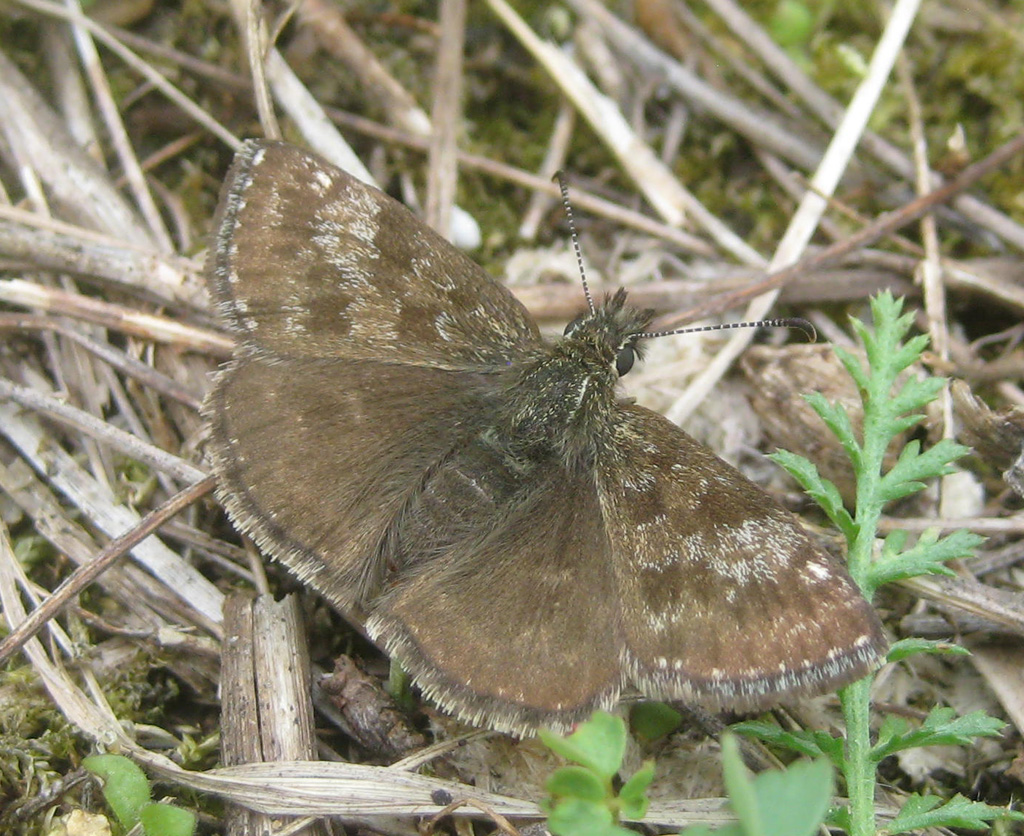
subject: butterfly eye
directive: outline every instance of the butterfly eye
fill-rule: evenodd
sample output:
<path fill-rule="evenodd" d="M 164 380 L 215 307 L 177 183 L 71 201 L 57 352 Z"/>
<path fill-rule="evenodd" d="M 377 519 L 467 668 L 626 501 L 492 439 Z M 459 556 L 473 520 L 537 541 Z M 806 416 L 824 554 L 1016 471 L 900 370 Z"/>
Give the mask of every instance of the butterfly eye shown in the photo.
<path fill-rule="evenodd" d="M 586 317 L 584 315 L 580 315 L 567 324 L 563 332 L 563 336 L 570 336 L 578 327 Z"/>
<path fill-rule="evenodd" d="M 633 367 L 636 357 L 635 349 L 632 345 L 628 344 L 619 348 L 615 362 L 617 375 L 621 377 L 628 373 Z"/>

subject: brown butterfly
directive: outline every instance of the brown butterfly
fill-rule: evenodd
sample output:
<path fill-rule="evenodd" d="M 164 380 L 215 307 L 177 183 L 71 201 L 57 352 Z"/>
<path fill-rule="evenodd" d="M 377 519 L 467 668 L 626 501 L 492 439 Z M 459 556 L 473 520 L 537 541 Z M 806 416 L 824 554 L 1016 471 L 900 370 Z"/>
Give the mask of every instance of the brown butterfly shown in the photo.
<path fill-rule="evenodd" d="M 615 386 L 638 354 L 651 314 L 630 308 L 622 291 L 580 316 L 553 345 L 544 341 L 526 311 L 508 291 L 394 200 L 311 154 L 281 142 L 252 141 L 239 153 L 224 185 L 208 267 L 211 289 L 238 342 L 234 358 L 220 373 L 206 407 L 220 498 L 238 528 L 354 620 L 403 665 L 426 696 L 466 721 L 520 734 L 542 725 L 565 729 L 597 708 L 613 706 L 624 690 L 713 707 L 751 709 L 838 687 L 869 672 L 886 646 L 879 620 L 843 567 L 805 535 L 797 521 L 751 482 L 662 416 L 620 397 Z"/>

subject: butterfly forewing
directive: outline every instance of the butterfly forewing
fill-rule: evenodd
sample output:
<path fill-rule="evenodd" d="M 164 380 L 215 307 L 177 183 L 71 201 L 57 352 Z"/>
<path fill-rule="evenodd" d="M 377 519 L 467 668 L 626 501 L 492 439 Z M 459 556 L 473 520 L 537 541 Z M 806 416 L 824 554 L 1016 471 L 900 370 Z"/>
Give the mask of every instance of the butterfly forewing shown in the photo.
<path fill-rule="evenodd" d="M 295 147 L 279 142 L 249 141 L 234 160 L 215 219 L 215 236 L 208 271 L 213 292 L 224 316 L 248 347 L 279 357 L 353 358 L 451 368 L 501 365 L 540 343 L 537 329 L 520 303 L 487 273 L 396 202 L 343 171 Z"/>
<path fill-rule="evenodd" d="M 231 364 L 223 371 L 206 407 L 211 429 L 211 453 L 220 484 L 219 494 L 236 525 L 265 550 L 344 610 L 362 609 L 368 598 L 378 592 L 385 570 L 378 551 L 388 525 L 418 487 L 424 473 L 491 420 L 488 392 L 493 386 L 487 375 L 359 361 L 284 360 L 273 363 L 253 362 Z M 463 418 L 459 423 L 445 420 L 456 409 Z"/>
<path fill-rule="evenodd" d="M 467 720 L 518 734 L 541 725 L 565 729 L 589 715 L 596 708 L 614 705 L 623 682 L 620 652 L 623 645 L 620 615 L 608 544 L 590 474 L 567 472 L 552 462 L 531 469 L 518 480 L 496 456 L 490 460 L 471 448 L 445 465 L 448 472 L 435 475 L 445 493 L 454 494 L 453 481 L 476 490 L 459 491 L 461 507 L 434 505 L 431 515 L 435 527 L 445 533 L 441 551 L 437 551 L 438 535 L 430 535 L 423 524 L 411 523 L 419 536 L 406 540 L 404 563 L 409 569 L 371 615 L 367 629 L 400 661 L 430 698 Z"/>
<path fill-rule="evenodd" d="M 416 488 L 424 472 L 483 425 L 490 379 L 483 370 L 504 368 L 509 358 L 535 351 L 540 344 L 535 325 L 510 293 L 396 202 L 319 158 L 281 142 L 249 141 L 234 160 L 215 219 L 214 241 L 207 272 L 218 306 L 239 340 L 235 361 L 221 371 L 206 406 L 211 428 L 210 452 L 219 477 L 221 497 L 235 524 L 267 551 L 345 611 L 359 610 L 379 588 L 385 569 L 378 555 L 388 522 Z"/>
<path fill-rule="evenodd" d="M 798 523 L 759 488 L 661 416 L 635 405 L 622 405 L 597 474 L 600 501 L 609 536 L 622 607 L 626 647 L 626 674 L 645 694 L 731 708 L 759 708 L 797 694 L 823 691 L 859 678 L 871 669 L 885 646 L 880 622 L 845 570 L 803 532 Z"/>

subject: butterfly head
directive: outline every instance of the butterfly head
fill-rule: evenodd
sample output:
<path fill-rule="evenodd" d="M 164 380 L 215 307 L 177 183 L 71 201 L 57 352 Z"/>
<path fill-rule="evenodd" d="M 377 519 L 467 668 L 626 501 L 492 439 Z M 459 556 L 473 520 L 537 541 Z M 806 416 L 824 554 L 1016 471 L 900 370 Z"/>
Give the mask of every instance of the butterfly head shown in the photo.
<path fill-rule="evenodd" d="M 626 292 L 621 288 L 601 305 L 571 321 L 565 328 L 562 342 L 591 355 L 595 359 L 614 369 L 615 378 L 621 377 L 630 371 L 636 360 L 642 357 L 640 341 L 653 316 L 653 312 L 640 310 L 626 306 Z"/>

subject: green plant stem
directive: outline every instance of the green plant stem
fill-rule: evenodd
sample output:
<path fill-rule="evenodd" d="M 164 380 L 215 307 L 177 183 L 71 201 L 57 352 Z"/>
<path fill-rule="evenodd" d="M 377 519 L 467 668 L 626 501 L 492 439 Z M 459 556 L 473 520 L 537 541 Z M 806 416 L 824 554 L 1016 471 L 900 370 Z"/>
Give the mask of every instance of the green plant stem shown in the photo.
<path fill-rule="evenodd" d="M 871 758 L 870 721 L 870 692 L 873 676 L 868 676 L 844 688 L 839 692 L 846 728 L 846 754 L 844 769 L 850 816 L 849 836 L 875 836 L 875 769 Z"/>
<path fill-rule="evenodd" d="M 872 836 L 876 833 L 875 820 L 875 765 L 871 758 L 870 719 L 870 692 L 873 676 L 868 676 L 841 690 L 840 697 L 846 728 L 846 756 L 844 766 L 850 817 L 849 836 Z M 879 424 L 882 419 L 872 407 L 870 393 L 865 404 L 864 434 L 856 504 L 856 534 L 848 548 L 848 564 L 851 575 L 867 597 L 875 592 L 870 586 L 872 556 L 882 504 L 878 499 L 886 444 L 890 436 Z"/>
<path fill-rule="evenodd" d="M 857 486 L 856 511 L 856 534 L 848 546 L 848 565 L 851 576 L 870 599 L 874 591 L 870 586 L 872 556 L 882 505 L 878 500 L 886 445 L 891 435 L 881 425 L 882 419 L 871 402 L 881 394 L 876 384 L 876 392 L 865 392 L 863 442 Z M 839 693 L 846 727 L 846 756 L 844 766 L 850 817 L 849 836 L 875 836 L 875 766 L 871 758 L 870 719 L 870 690 L 873 676 L 868 676 L 842 689 Z"/>
<path fill-rule="evenodd" d="M 879 420 L 872 409 L 869 401 L 865 404 L 864 427 L 864 441 L 861 453 L 862 466 L 858 474 L 856 504 L 856 536 L 848 545 L 848 570 L 864 594 L 870 598 L 875 590 L 868 588 L 873 550 L 883 503 L 878 501 L 883 463 L 887 444 L 891 436 L 884 429 L 877 427 Z"/>
<path fill-rule="evenodd" d="M 389 670 L 389 677 L 386 690 L 399 706 L 410 712 L 413 707 L 412 694 L 410 688 L 410 679 L 407 673 L 397 661 L 392 658 Z"/>

